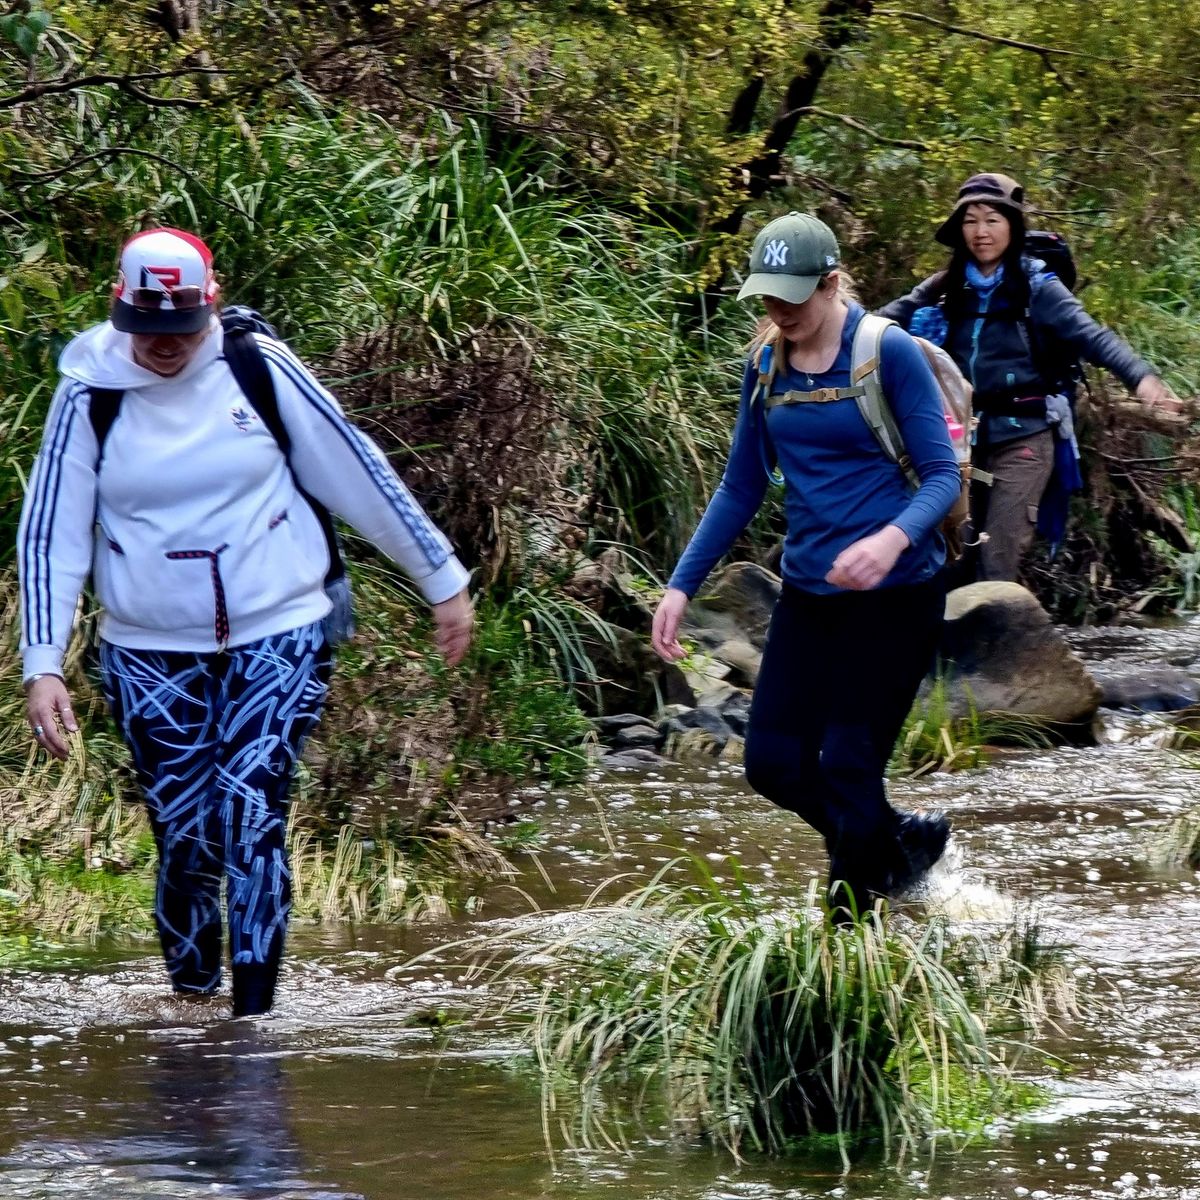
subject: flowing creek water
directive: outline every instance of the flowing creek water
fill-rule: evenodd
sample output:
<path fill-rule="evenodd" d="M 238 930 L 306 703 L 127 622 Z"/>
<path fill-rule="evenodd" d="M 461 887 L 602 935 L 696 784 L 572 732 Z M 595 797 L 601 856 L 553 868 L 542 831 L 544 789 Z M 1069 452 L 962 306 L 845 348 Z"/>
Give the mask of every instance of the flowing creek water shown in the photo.
<path fill-rule="evenodd" d="M 931 1168 L 862 1167 L 843 1179 L 836 1158 L 733 1161 L 701 1144 L 650 1138 L 628 1151 L 547 1152 L 533 1073 L 512 1067 L 512 1047 L 469 1036 L 442 1037 L 422 1024 L 422 1014 L 463 1002 L 457 970 L 394 971 L 413 954 L 531 910 L 575 907 L 615 873 L 644 880 L 682 851 L 704 858 L 718 876 L 735 853 L 764 893 L 794 899 L 823 864 L 818 842 L 803 826 L 749 793 L 733 766 L 609 775 L 576 792 L 527 796 L 523 813 L 541 823 L 540 872 L 527 863 L 519 884 L 485 884 L 465 916 L 403 928 L 295 930 L 276 1016 L 261 1022 L 230 1022 L 226 1000 L 184 1003 L 167 996 L 153 947 L 144 943 L 67 948 L 44 963 L 0 967 L 0 1197 L 274 1197 L 451 1200 L 799 1200 L 803 1197 L 1200 1197 L 1200 897 L 1196 875 L 1152 866 L 1154 837 L 1200 800 L 1200 774 L 1166 749 L 1160 720 L 1107 714 L 1101 746 L 1006 753 L 982 771 L 894 781 L 897 803 L 943 805 L 955 820 L 954 869 L 942 878 L 952 906 L 966 898 L 996 918 L 1011 904 L 1034 904 L 1048 939 L 1062 944 L 1093 1013 L 1040 1040 L 1065 1068 L 1038 1077 L 1049 1104 L 961 1153 L 939 1153 Z M 1164 663 L 1200 674 L 1200 621 L 1169 628 L 1075 631 L 1071 641 L 1097 672 Z"/>

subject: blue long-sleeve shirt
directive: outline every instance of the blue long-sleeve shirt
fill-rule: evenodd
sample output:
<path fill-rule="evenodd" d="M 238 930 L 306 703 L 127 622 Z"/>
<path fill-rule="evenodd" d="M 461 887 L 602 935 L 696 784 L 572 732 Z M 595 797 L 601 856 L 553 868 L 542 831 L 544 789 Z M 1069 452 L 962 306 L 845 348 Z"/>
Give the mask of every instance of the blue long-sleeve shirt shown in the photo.
<path fill-rule="evenodd" d="M 781 568 L 785 581 L 807 592 L 825 594 L 839 591 L 824 579 L 841 550 L 892 523 L 903 530 L 911 542 L 881 586 L 915 583 L 931 578 L 944 563 L 945 549 L 938 528 L 960 494 L 960 476 L 934 376 L 919 346 L 899 327 L 887 329 L 882 342 L 881 380 L 921 485 L 914 493 L 900 468 L 885 455 L 852 398 L 825 403 L 785 404 L 765 411 L 761 401 L 751 402 L 757 380 L 756 354 L 747 363 L 731 449 L 723 476 L 668 585 L 693 596 L 713 567 L 750 522 L 764 499 L 770 462 L 776 461 L 784 480 L 787 531 Z M 829 372 L 799 374 L 780 362 L 773 391 L 850 387 L 851 341 L 865 310 L 851 303 L 837 359 Z"/>

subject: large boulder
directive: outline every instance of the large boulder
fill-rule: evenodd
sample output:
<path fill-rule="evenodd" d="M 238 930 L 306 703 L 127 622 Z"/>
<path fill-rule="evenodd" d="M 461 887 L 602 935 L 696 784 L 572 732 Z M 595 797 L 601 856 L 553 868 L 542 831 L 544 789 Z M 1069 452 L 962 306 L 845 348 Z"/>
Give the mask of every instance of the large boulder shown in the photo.
<path fill-rule="evenodd" d="M 1079 726 L 1090 721 L 1101 701 L 1101 689 L 1066 643 L 1034 595 L 1017 583 L 981 581 L 949 592 L 939 652 L 951 716 L 966 716 L 973 706 L 978 713 L 1006 713 L 1037 717 L 1053 724 Z"/>

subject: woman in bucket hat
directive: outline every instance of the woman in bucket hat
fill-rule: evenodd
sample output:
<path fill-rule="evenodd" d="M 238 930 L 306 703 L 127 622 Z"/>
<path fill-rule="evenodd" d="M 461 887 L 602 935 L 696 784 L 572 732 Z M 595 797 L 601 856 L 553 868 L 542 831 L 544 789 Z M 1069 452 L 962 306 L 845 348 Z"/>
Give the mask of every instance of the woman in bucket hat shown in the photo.
<path fill-rule="evenodd" d="M 100 667 L 106 697 L 131 752 L 159 851 L 155 917 L 171 982 L 179 994 L 210 994 L 222 975 L 221 884 L 226 881 L 234 1015 L 264 1013 L 272 1004 L 290 906 L 290 874 L 285 845 L 288 791 L 293 767 L 324 703 L 332 663 L 324 621 L 332 606 L 324 586 L 331 553 L 311 497 L 358 529 L 410 575 L 433 608 L 440 650 L 452 665 L 467 651 L 473 620 L 465 570 L 373 443 L 347 421 L 337 403 L 281 342 L 252 333 L 287 441 L 287 452 L 229 366 L 233 343 L 218 317 L 218 289 L 208 246 L 191 232 L 163 228 L 137 234 L 122 248 L 109 321 L 77 335 L 60 357 L 61 376 L 27 492 L 18 538 L 28 723 L 39 746 L 64 759 L 77 726 L 62 672 L 79 594 L 90 573 L 100 602 Z M 105 433 L 95 416 L 103 397 L 117 404 Z"/>
<path fill-rule="evenodd" d="M 978 423 L 972 462 L 983 485 L 974 488 L 973 507 L 979 542 L 979 577 L 990 580 L 1017 580 L 1022 557 L 1033 541 L 1041 499 L 1055 465 L 1056 445 L 1052 424 L 1070 423 L 1071 370 L 1080 358 L 1110 370 L 1146 404 L 1177 412 L 1181 404 L 1158 376 L 1117 334 L 1093 320 L 1070 290 L 1041 261 L 1026 254 L 1025 195 L 1020 183 L 1005 174 L 985 173 L 972 176 L 960 187 L 954 208 L 935 236 L 953 251 L 947 267 L 919 284 L 911 293 L 880 309 L 880 314 L 943 346 L 973 386 Z M 1078 478 L 1073 455 L 1065 463 Z"/>
<path fill-rule="evenodd" d="M 846 295 L 836 239 L 825 223 L 796 212 L 770 222 L 756 237 L 739 299 L 760 297 L 769 319 L 746 363 L 738 415 L 725 473 L 654 614 L 653 647 L 668 662 L 684 656 L 677 634 L 689 599 L 754 516 L 764 497 L 772 464 L 782 474 L 787 525 L 780 598 L 774 610 L 750 712 L 744 766 L 751 788 L 799 816 L 822 834 L 830 857 L 830 900 L 839 919 L 880 897 L 901 894 L 942 855 L 950 829 L 944 816 L 900 813 L 887 800 L 883 775 L 897 736 L 932 659 L 943 618 L 944 594 L 939 575 L 945 552 L 938 528 L 960 493 L 960 475 L 934 377 L 920 349 L 903 329 L 889 327 L 880 342 L 878 372 L 920 485 L 914 492 L 899 464 L 885 453 L 860 410 L 850 366 L 864 310 Z"/>

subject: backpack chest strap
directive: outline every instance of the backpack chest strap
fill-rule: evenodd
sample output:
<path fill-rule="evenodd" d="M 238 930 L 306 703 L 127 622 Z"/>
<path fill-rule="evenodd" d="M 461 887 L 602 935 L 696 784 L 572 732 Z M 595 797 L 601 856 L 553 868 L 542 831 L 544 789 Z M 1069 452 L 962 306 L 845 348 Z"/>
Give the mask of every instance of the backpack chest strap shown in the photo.
<path fill-rule="evenodd" d="M 861 386 L 841 388 L 824 388 L 807 391 L 792 390 L 767 396 L 764 405 L 769 409 L 782 405 L 813 403 L 827 403 L 844 399 L 856 399 L 865 394 L 865 388 Z"/>

